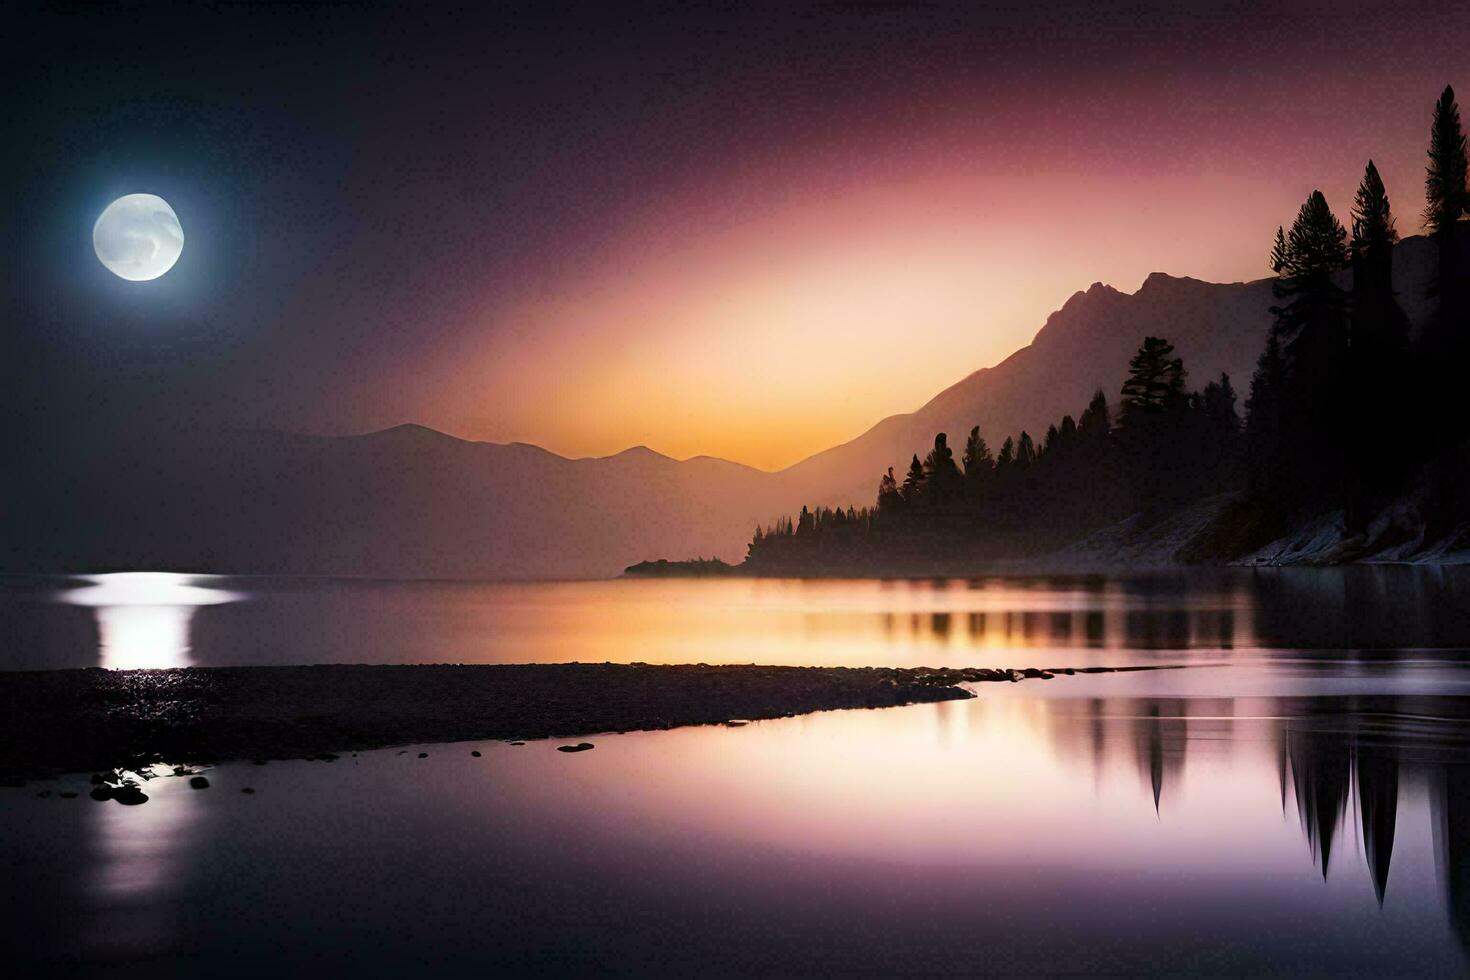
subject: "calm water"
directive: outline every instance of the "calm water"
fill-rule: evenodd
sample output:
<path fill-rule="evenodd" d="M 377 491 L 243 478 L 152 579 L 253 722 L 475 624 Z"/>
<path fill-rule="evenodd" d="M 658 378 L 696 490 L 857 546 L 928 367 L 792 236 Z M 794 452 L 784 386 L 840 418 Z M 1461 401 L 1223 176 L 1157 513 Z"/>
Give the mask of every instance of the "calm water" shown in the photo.
<path fill-rule="evenodd" d="M 1470 578 L 1463 571 L 1390 568 L 1221 573 L 1189 578 L 984 580 L 971 582 L 612 582 L 508 586 L 106 576 L 90 581 L 10 580 L 1 594 L 5 668 L 316 662 L 629 660 L 695 662 L 1000 664 L 1193 663 L 1198 669 L 979 686 L 977 700 L 876 711 L 831 712 L 752 725 L 598 737 L 596 752 L 565 756 L 548 745 L 459 744 L 366 753 L 331 763 L 226 764 L 210 771 L 211 789 L 192 792 L 182 779 L 153 779 L 148 805 L 131 808 L 54 795 L 86 779 L 0 791 L 8 955 L 27 967 L 84 966 L 161 975 L 357 969 L 384 975 L 418 967 L 632 973 L 1067 972 L 1462 974 L 1470 964 Z"/>

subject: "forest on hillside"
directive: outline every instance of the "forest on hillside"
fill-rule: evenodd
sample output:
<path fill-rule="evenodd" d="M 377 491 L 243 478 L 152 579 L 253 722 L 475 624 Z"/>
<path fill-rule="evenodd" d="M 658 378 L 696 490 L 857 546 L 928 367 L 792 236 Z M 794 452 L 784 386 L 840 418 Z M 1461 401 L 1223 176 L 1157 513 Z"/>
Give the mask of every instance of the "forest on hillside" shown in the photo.
<path fill-rule="evenodd" d="M 744 564 L 756 572 L 910 567 L 932 561 L 1034 554 L 1062 546 L 1089 532 L 1134 516 L 1143 529 L 1194 502 L 1219 499 L 1211 521 L 1186 545 L 1182 558 L 1229 560 L 1276 540 L 1316 516 L 1336 514 L 1343 539 L 1362 542 L 1388 509 L 1410 492 L 1418 503 L 1412 522 L 1378 534 L 1417 535 L 1422 542 L 1446 538 L 1470 518 L 1470 419 L 1464 394 L 1470 376 L 1470 216 L 1466 140 L 1453 90 L 1448 86 L 1435 104 L 1428 151 L 1422 224 L 1437 247 L 1431 321 L 1413 339 L 1393 281 L 1392 252 L 1399 235 L 1381 174 L 1369 159 L 1345 228 L 1319 190 L 1309 194 L 1290 227 L 1278 228 L 1268 256 L 1274 279 L 1273 323 L 1242 406 L 1231 378 L 1223 375 L 1191 391 L 1188 369 L 1165 337 L 1143 337 L 1113 402 L 1100 389 L 1077 417 L 1065 415 L 1037 439 L 1025 430 L 992 448 L 977 425 L 969 431 L 958 460 L 944 432 L 922 458 L 916 452 L 901 477 L 891 468 L 879 478 L 875 504 L 862 508 L 803 507 L 799 515 L 756 529 Z"/>

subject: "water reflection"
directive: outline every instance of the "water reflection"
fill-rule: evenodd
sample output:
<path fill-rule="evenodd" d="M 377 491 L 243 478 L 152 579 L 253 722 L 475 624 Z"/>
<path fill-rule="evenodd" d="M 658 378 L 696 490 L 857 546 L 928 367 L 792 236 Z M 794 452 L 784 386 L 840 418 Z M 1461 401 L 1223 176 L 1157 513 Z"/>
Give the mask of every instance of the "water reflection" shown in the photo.
<path fill-rule="evenodd" d="M 1463 764 L 1445 767 L 1437 773 L 1432 800 L 1435 807 L 1435 841 L 1439 875 L 1449 916 L 1461 945 L 1470 950 L 1470 768 Z"/>
<path fill-rule="evenodd" d="M 191 646 L 190 623 L 199 607 L 237 602 L 247 597 L 240 593 L 211 586 L 214 577 L 155 572 L 101 574 L 90 578 L 88 586 L 57 592 L 58 602 L 92 608 L 97 622 L 100 666 L 113 669 L 189 667 Z"/>
<path fill-rule="evenodd" d="M 387 750 L 344 762 L 221 767 L 212 789 L 194 794 L 181 779 L 148 786 L 154 802 L 135 808 L 84 803 L 94 847 L 78 929 L 90 956 L 176 956 L 203 972 L 229 954 L 262 969 L 289 972 L 274 956 L 360 948 L 367 935 L 379 973 L 432 949 L 453 948 L 457 964 L 533 968 L 554 948 L 566 973 L 618 962 L 633 972 L 677 972 L 664 939 L 675 936 L 713 972 L 761 972 L 760 965 L 805 964 L 799 972 L 849 972 L 870 961 L 918 970 L 1045 972 L 1372 973 L 1463 970 L 1460 946 L 1470 935 L 1470 713 L 1457 698 L 1036 697 L 1009 685 L 980 699 L 873 712 L 833 712 L 757 724 L 597 738 L 599 751 L 569 760 L 547 746 L 437 747 L 425 762 Z M 43 805 L 0 806 L 0 839 Z M 444 944 L 444 923 L 475 922 Z M 350 905 L 351 915 L 321 916 L 329 902 Z M 247 777 L 264 797 L 231 791 Z M 201 847 L 204 812 L 215 847 Z"/>
<path fill-rule="evenodd" d="M 180 901 L 201 843 L 199 822 L 203 814 L 203 799 L 180 778 L 160 777 L 142 783 L 150 803 L 132 807 L 110 804 L 89 806 L 86 813 L 93 826 L 93 856 L 89 881 L 82 899 L 82 912 L 86 922 L 79 935 L 87 958 L 109 962 L 143 962 L 175 951 L 181 943 L 183 930 Z"/>
<path fill-rule="evenodd" d="M 558 583 L 405 582 L 213 577 L 144 573 L 98 576 L 76 589 L 41 580 L 0 580 L 0 629 L 26 641 L 0 648 L 0 669 L 96 665 L 66 613 L 91 609 L 107 666 L 353 662 L 491 662 L 618 661 L 857 665 L 1080 666 L 1169 659 L 1348 658 L 1361 663 L 1392 663 L 1470 646 L 1470 568 L 1363 567 L 1343 569 L 1215 569 L 1156 576 L 1002 576 L 953 581 L 629 580 Z"/>
<path fill-rule="evenodd" d="M 1234 762 L 1254 745 L 1267 744 L 1272 766 L 1260 765 L 1258 771 L 1271 771 L 1272 796 L 1294 809 L 1298 830 L 1313 863 L 1325 882 L 1347 835 L 1358 829 L 1362 838 L 1348 840 L 1358 851 L 1378 905 L 1385 905 L 1401 815 L 1401 787 L 1407 779 L 1429 789 L 1427 807 L 1433 827 L 1436 872 L 1442 884 L 1444 909 L 1461 944 L 1470 949 L 1470 707 L 1463 698 L 1366 696 L 1277 699 L 1090 699 L 1046 701 L 1045 725 L 1060 760 L 1088 769 L 1098 793 L 1109 770 L 1105 759 L 1110 746 L 1127 745 L 1156 814 L 1168 815 L 1168 792 L 1184 783 L 1188 745 L 1229 745 Z"/>

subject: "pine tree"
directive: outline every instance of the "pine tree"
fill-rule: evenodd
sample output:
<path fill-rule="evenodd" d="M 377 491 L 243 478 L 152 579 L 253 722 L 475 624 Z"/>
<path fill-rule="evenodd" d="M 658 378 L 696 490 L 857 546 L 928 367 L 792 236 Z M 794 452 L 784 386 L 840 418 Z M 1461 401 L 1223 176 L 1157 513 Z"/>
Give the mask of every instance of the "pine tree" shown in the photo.
<path fill-rule="evenodd" d="M 1428 437 L 1434 450 L 1442 449 L 1464 432 L 1463 410 L 1458 404 L 1459 389 L 1470 352 L 1470 294 L 1459 225 L 1470 204 L 1470 192 L 1467 188 L 1467 146 L 1453 89 L 1447 85 L 1436 105 L 1432 125 L 1426 181 L 1425 225 L 1435 240 L 1439 264 L 1431 291 L 1436 300 L 1433 316 L 1426 328 L 1421 358 L 1424 367 L 1420 373 L 1428 391 L 1423 411 L 1432 430 Z"/>
<path fill-rule="evenodd" d="M 1407 476 L 1414 453 L 1405 449 L 1403 433 L 1415 431 L 1407 409 L 1413 397 L 1407 317 L 1399 306 L 1393 284 L 1392 255 L 1398 236 L 1386 189 L 1374 163 L 1370 159 L 1355 199 L 1351 248 L 1352 284 L 1349 341 L 1349 382 L 1347 424 L 1354 437 L 1379 448 L 1375 454 L 1350 454 L 1344 474 L 1347 524 L 1351 531 L 1364 530 L 1371 506 Z"/>
<path fill-rule="evenodd" d="M 987 475 L 994 465 L 994 460 L 986 442 L 980 433 L 979 426 L 974 426 L 970 431 L 966 444 L 962 461 L 963 469 L 967 482 L 975 482 Z"/>
<path fill-rule="evenodd" d="M 1049 425 L 1043 440 L 1042 446 L 1039 453 L 1039 457 L 1044 457 L 1050 454 L 1057 449 L 1061 440 L 1060 431 L 1056 423 Z"/>
<path fill-rule="evenodd" d="M 1240 433 L 1241 421 L 1236 407 L 1238 398 L 1229 374 L 1222 372 L 1218 382 L 1212 382 L 1207 385 L 1202 395 L 1203 409 L 1207 418 L 1211 421 L 1212 429 L 1222 437 L 1227 438 Z"/>
<path fill-rule="evenodd" d="M 1177 405 L 1183 397 L 1186 373 L 1181 358 L 1174 357 L 1174 347 L 1164 339 L 1150 336 L 1145 338 L 1141 347 L 1130 361 L 1130 374 L 1122 389 L 1123 423 L 1126 427 L 1137 413 L 1159 413 Z"/>
<path fill-rule="evenodd" d="M 1014 466 L 1015 460 L 1015 440 L 1008 435 L 1002 445 L 996 461 L 995 472 L 997 476 L 1009 475 Z"/>
<path fill-rule="evenodd" d="M 963 477 L 954 460 L 953 454 L 947 444 L 947 433 L 937 433 L 933 448 L 924 460 L 923 467 L 926 497 L 933 508 L 940 511 L 954 507 L 959 501 L 963 488 Z"/>
<path fill-rule="evenodd" d="M 1241 422 L 1236 406 L 1237 396 L 1229 375 L 1223 372 L 1218 381 L 1209 382 L 1198 397 L 1198 423 L 1192 436 L 1195 441 L 1194 477 L 1201 482 L 1197 490 L 1208 493 L 1218 492 L 1234 485 L 1240 480 Z"/>
<path fill-rule="evenodd" d="M 1263 506 L 1274 510 L 1280 506 L 1279 491 L 1284 480 L 1286 461 L 1285 427 L 1283 407 L 1286 383 L 1286 368 L 1278 337 L 1274 331 L 1268 337 L 1266 347 L 1258 359 L 1246 405 L 1245 439 L 1248 485 L 1252 496 Z"/>
<path fill-rule="evenodd" d="M 903 500 L 911 507 L 919 503 L 924 493 L 925 473 L 921 462 L 915 453 L 900 491 Z"/>
<path fill-rule="evenodd" d="M 993 477 L 995 461 L 988 446 L 980 433 L 979 425 L 969 431 L 962 462 L 963 466 L 964 493 L 972 508 L 980 501 Z"/>
<path fill-rule="evenodd" d="M 1435 106 L 1429 151 L 1429 163 L 1426 174 L 1426 203 L 1424 218 L 1426 227 L 1436 235 L 1451 232 L 1470 206 L 1470 195 L 1467 191 L 1467 142 L 1462 126 L 1453 88 L 1447 85 Z"/>
<path fill-rule="evenodd" d="M 1037 456 L 1034 442 L 1027 432 L 1023 430 L 1016 445 L 1015 454 L 1015 465 L 1018 470 L 1027 470 L 1036 462 Z"/>
<path fill-rule="evenodd" d="M 1099 388 L 1094 394 L 1087 408 L 1082 415 L 1078 425 L 1079 431 L 1085 442 L 1093 444 L 1106 443 L 1112 428 L 1111 413 L 1104 392 Z"/>
<path fill-rule="evenodd" d="M 1281 305 L 1272 308 L 1275 315 L 1272 331 L 1278 342 L 1286 371 L 1280 418 L 1285 445 L 1292 451 L 1275 462 L 1285 478 L 1280 504 L 1288 508 L 1315 502 L 1342 502 L 1346 443 L 1348 343 L 1347 296 L 1337 279 L 1348 261 L 1347 232 L 1333 214 L 1320 191 L 1313 191 L 1300 209 L 1292 228 L 1283 238 L 1279 231 L 1270 261 L 1278 277 L 1272 288 Z"/>
<path fill-rule="evenodd" d="M 880 479 L 877 501 L 877 507 L 879 512 L 886 515 L 895 513 L 903 508 L 905 501 L 903 496 L 900 492 L 895 478 L 893 468 L 889 467 L 886 472 Z"/>
<path fill-rule="evenodd" d="M 1175 349 L 1163 338 L 1148 336 L 1130 361 L 1129 375 L 1121 389 L 1122 405 L 1119 440 L 1128 485 L 1132 493 L 1134 504 L 1146 512 L 1178 499 L 1193 487 L 1187 412 L 1190 404 L 1183 385 L 1187 374 L 1181 358 L 1175 356 Z"/>

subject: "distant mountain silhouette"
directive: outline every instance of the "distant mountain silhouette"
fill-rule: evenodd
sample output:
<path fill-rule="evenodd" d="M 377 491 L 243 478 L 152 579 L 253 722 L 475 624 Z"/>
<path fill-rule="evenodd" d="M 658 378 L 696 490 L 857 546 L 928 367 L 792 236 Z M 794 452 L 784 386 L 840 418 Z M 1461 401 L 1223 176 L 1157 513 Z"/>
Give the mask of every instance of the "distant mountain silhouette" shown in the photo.
<path fill-rule="evenodd" d="M 144 433 L 104 444 L 50 445 L 7 491 L 0 567 L 24 571 L 154 568 L 422 577 L 608 577 L 643 559 L 711 556 L 739 563 L 755 526 L 811 503 L 871 505 L 880 474 L 930 444 L 937 431 L 959 437 L 976 424 L 993 444 L 1025 428 L 1039 436 L 1049 422 L 1085 406 L 1094 389 L 1114 390 L 1142 336 L 1169 336 L 1198 382 L 1228 371 L 1243 392 L 1270 323 L 1271 280 L 1220 285 L 1154 273 L 1131 295 L 1099 283 L 1071 297 L 1046 323 L 1030 345 L 946 389 L 914 413 L 886 418 L 857 438 L 774 474 L 709 456 L 677 461 L 640 446 L 604 458 L 568 459 L 532 445 L 469 442 L 414 424 L 358 436 L 309 436 L 275 433 Z M 1416 236 L 1395 249 L 1395 275 L 1403 305 L 1416 327 L 1422 323 L 1434 248 Z"/>
<path fill-rule="evenodd" d="M 130 445 L 109 457 L 89 458 L 80 471 L 50 481 L 58 492 L 37 495 L 9 525 L 4 565 L 25 570 L 137 568 L 338 574 L 363 576 L 532 578 L 610 576 L 636 559 L 671 554 L 719 554 L 738 561 L 755 522 L 780 506 L 770 474 L 711 457 L 678 462 L 640 446 L 606 458 L 568 459 L 531 445 L 467 442 L 415 424 L 359 436 L 320 437 L 270 433 L 233 433 L 179 443 Z"/>

